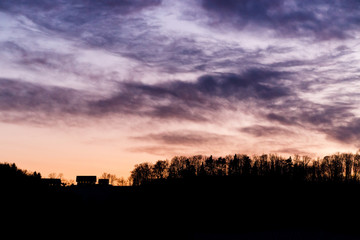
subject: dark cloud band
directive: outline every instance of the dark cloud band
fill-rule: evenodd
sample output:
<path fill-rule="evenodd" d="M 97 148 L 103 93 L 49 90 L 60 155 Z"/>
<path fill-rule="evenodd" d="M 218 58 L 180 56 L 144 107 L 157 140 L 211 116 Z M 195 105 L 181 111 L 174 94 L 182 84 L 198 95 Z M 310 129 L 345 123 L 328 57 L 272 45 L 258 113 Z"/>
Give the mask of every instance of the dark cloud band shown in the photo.
<path fill-rule="evenodd" d="M 247 0 L 240 1 L 234 0 L 202 0 L 202 6 L 212 17 L 212 21 L 222 22 L 224 24 L 229 24 L 238 29 L 242 29 L 247 26 L 254 28 L 260 27 L 274 30 L 277 35 L 289 37 L 307 37 L 311 36 L 319 40 L 338 39 L 343 39 L 351 37 L 351 30 L 356 29 L 359 21 L 360 11 L 358 1 L 353 0 L 347 1 L 335 0 L 337 1 L 313 0 L 296 1 L 280 0 L 261 0 L 257 1 Z"/>

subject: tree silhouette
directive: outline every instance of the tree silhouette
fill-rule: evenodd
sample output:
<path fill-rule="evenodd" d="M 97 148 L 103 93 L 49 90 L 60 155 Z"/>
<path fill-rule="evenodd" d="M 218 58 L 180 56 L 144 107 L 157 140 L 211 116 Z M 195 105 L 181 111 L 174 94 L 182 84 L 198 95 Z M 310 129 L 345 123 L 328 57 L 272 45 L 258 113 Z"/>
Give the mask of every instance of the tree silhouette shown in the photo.
<path fill-rule="evenodd" d="M 235 154 L 233 158 L 229 162 L 229 175 L 233 176 L 237 176 L 241 174 L 240 169 L 241 169 L 240 160 L 236 154 Z"/>
<path fill-rule="evenodd" d="M 15 163 L 11 164 L 7 163 L 1 163 L 0 166 L 0 184 L 5 187 L 11 187 L 22 186 L 20 187 L 29 186 L 36 186 L 40 184 L 41 176 L 41 174 L 36 172 L 32 173 L 27 172 L 26 170 L 22 170 L 17 167 Z"/>
<path fill-rule="evenodd" d="M 152 179 L 152 164 L 150 163 L 141 163 L 137 165 L 136 165 L 134 169 L 131 173 L 131 177 L 132 179 L 133 185 L 137 186 L 145 183 L 149 183 Z"/>
<path fill-rule="evenodd" d="M 215 174 L 215 161 L 213 159 L 212 154 L 210 157 L 205 160 L 205 169 L 206 175 L 210 176 L 214 176 Z"/>
<path fill-rule="evenodd" d="M 144 183 L 149 183 L 154 180 L 183 179 L 199 176 L 197 177 L 260 177 L 285 178 L 289 180 L 300 182 L 330 182 L 357 181 L 360 170 L 360 154 L 345 153 L 341 154 L 339 153 L 331 155 L 316 159 L 312 159 L 308 156 L 295 155 L 287 158 L 274 154 L 264 154 L 259 156 L 255 155 L 251 158 L 248 155 L 242 154 L 229 155 L 225 157 L 219 157 L 214 159 L 212 155 L 206 157 L 199 155 L 190 157 L 180 156 L 173 157 L 170 162 L 165 160 L 158 160 L 155 164 L 147 163 L 137 164 L 131 174 L 131 179 L 134 185 L 140 185 Z"/>
<path fill-rule="evenodd" d="M 343 169 L 344 171 L 343 164 L 343 160 L 340 155 L 341 154 L 336 154 L 331 156 L 331 160 L 330 167 L 331 177 L 333 181 L 338 182 L 342 180 L 343 176 Z"/>
<path fill-rule="evenodd" d="M 354 161 L 353 168 L 354 176 L 353 174 L 353 178 L 356 182 L 357 178 L 360 168 L 360 156 L 359 152 L 357 152 L 354 157 L 353 160 Z"/>
<path fill-rule="evenodd" d="M 215 163 L 216 173 L 217 176 L 226 176 L 227 174 L 227 163 L 225 158 L 219 157 L 216 161 Z"/>
<path fill-rule="evenodd" d="M 350 180 L 354 161 L 353 159 L 353 155 L 351 154 L 346 153 L 342 154 L 342 159 L 344 159 L 345 163 L 345 178 L 347 181 Z"/>
<path fill-rule="evenodd" d="M 165 179 L 168 175 L 168 169 L 169 165 L 168 161 L 163 160 L 159 160 L 154 164 L 153 169 L 154 178 L 157 179 Z"/>

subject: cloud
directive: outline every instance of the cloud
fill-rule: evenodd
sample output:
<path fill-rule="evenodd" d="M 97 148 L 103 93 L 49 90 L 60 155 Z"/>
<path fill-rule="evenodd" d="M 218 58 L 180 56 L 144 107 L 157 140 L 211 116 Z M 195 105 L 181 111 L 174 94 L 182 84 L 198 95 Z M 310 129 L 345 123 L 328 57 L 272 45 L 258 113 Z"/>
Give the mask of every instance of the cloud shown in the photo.
<path fill-rule="evenodd" d="M 356 104 L 343 103 L 339 102 L 333 102 L 325 104 L 315 103 L 308 100 L 299 99 L 296 101 L 289 101 L 285 104 L 277 106 L 264 106 L 260 111 L 263 117 L 267 120 L 273 123 L 278 124 L 281 126 L 291 126 L 324 134 L 330 139 L 343 143 L 359 146 L 360 141 L 358 128 L 360 122 L 358 117 L 353 112 L 356 108 Z M 256 128 L 245 128 L 244 131 L 255 135 L 262 133 Z M 271 133 L 273 129 L 269 129 Z"/>
<path fill-rule="evenodd" d="M 144 152 L 155 155 L 159 155 L 171 157 L 175 155 L 182 155 L 186 154 L 190 155 L 205 154 L 220 154 L 226 151 L 230 150 L 225 148 L 233 148 L 234 136 L 232 136 L 204 131 L 200 131 L 186 130 L 186 127 L 184 130 L 168 131 L 147 134 L 142 136 L 135 136 L 128 138 L 136 141 L 136 144 L 141 146 L 129 148 L 128 151 L 139 152 Z"/>
<path fill-rule="evenodd" d="M 69 88 L 53 87 L 39 85 L 11 79 L 0 78 L 0 109 L 3 111 L 36 111 L 50 113 L 58 112 L 61 113 L 76 113 L 81 111 L 81 107 L 85 101 L 84 100 L 84 94 L 80 95 L 78 91 Z"/>
<path fill-rule="evenodd" d="M 280 105 L 266 108 L 272 112 L 266 115 L 266 117 L 268 120 L 280 123 L 286 125 L 311 126 L 316 126 L 317 130 L 327 126 L 336 126 L 346 119 L 350 119 L 354 117 L 354 114 L 350 111 L 354 109 L 352 105 L 337 103 L 321 104 L 301 99 L 297 99 L 296 101 L 289 101 L 285 104 Z"/>
<path fill-rule="evenodd" d="M 289 154 L 293 155 L 294 154 L 302 156 L 308 156 L 315 157 L 315 154 L 307 151 L 300 150 L 296 148 L 281 148 L 272 152 L 277 153 Z"/>
<path fill-rule="evenodd" d="M 224 74 L 204 75 L 193 82 L 169 81 L 164 83 L 148 84 L 137 82 L 122 82 L 118 84 L 118 89 L 114 89 L 112 96 L 97 96 L 86 91 L 82 91 L 64 87 L 57 87 L 31 83 L 15 79 L 0 79 L 0 95 L 1 99 L 0 110 L 11 112 L 39 112 L 61 116 L 61 114 L 92 117 L 94 118 L 115 115 L 133 115 L 141 117 L 148 117 L 158 119 L 167 119 L 180 121 L 184 120 L 196 122 L 203 121 L 209 121 L 221 111 L 225 109 L 231 109 L 236 102 L 247 101 L 267 101 L 287 97 L 291 92 L 287 87 L 275 85 L 277 79 L 287 74 L 259 69 L 251 69 L 241 74 Z"/>
<path fill-rule="evenodd" d="M 0 78 L 0 120 L 4 122 L 19 123 L 35 123 L 41 125 L 46 125 L 50 122 L 65 121 L 69 118 L 76 116 L 82 116 L 86 114 L 87 110 L 84 106 L 86 106 L 86 102 L 93 97 L 85 92 L 81 92 L 70 88 L 56 87 L 26 82 L 20 80 Z"/>
<path fill-rule="evenodd" d="M 207 75 L 203 76 L 198 79 L 197 88 L 202 92 L 211 95 L 223 97 L 234 97 L 238 99 L 256 98 L 263 99 L 273 99 L 286 96 L 290 94 L 290 89 L 284 86 L 276 85 L 278 86 L 271 86 L 271 83 L 275 83 L 287 75 L 287 73 L 260 69 L 251 69 L 240 75 L 231 73 L 227 74 L 211 75 Z"/>
<path fill-rule="evenodd" d="M 291 131 L 282 126 L 289 126 L 314 131 L 326 134 L 329 138 L 346 143 L 359 141 L 356 130 L 359 122 L 353 112 L 355 108 L 352 104 L 336 103 L 315 103 L 299 97 L 297 87 L 291 87 L 282 80 L 292 76 L 292 73 L 272 71 L 267 69 L 250 69 L 240 73 L 220 73 L 208 74 L 201 76 L 192 82 L 187 82 L 175 80 L 161 83 L 148 84 L 139 82 L 120 82 L 110 95 L 98 95 L 85 91 L 76 90 L 71 88 L 50 86 L 41 84 L 26 82 L 18 79 L 0 78 L 0 120 L 6 122 L 34 122 L 46 124 L 50 120 L 69 122 L 73 119 L 80 119 L 90 122 L 97 119 L 120 116 L 132 116 L 155 120 L 162 120 L 172 122 L 181 122 L 186 121 L 195 123 L 221 121 L 221 113 L 228 110 L 236 112 L 239 106 L 252 106 L 247 112 L 268 123 L 280 124 L 280 126 L 255 125 L 238 129 L 243 133 L 247 133 L 256 137 L 270 137 L 274 135 L 292 135 Z M 194 142 L 203 143 L 217 138 L 209 135 L 199 138 L 199 134 L 185 133 L 167 133 L 144 136 L 160 143 L 186 145 Z"/>
<path fill-rule="evenodd" d="M 334 139 L 340 142 L 351 144 L 355 145 L 356 147 L 360 147 L 360 118 L 356 117 L 351 118 L 353 119 L 347 119 L 337 126 L 331 127 L 324 129 L 324 133 L 325 131 L 331 139 Z"/>
<path fill-rule="evenodd" d="M 74 55 L 51 51 L 49 50 L 42 50 L 33 48 L 31 49 L 25 46 L 21 46 L 21 44 L 13 41 L 6 41 L 1 43 L 0 42 L 0 47 L 3 53 L 7 53 L 9 57 L 9 60 L 12 59 L 12 62 L 17 64 L 24 68 L 41 69 L 53 70 L 52 71 L 61 69 L 63 71 L 75 73 L 78 73 L 73 65 L 79 65 L 75 60 Z"/>
<path fill-rule="evenodd" d="M 163 132 L 154 134 L 150 134 L 143 136 L 133 137 L 133 139 L 138 140 L 144 141 L 157 142 L 161 144 L 169 145 L 188 146 L 196 146 L 216 144 L 225 144 L 227 136 L 219 134 L 212 133 L 201 131 L 188 131 L 179 131 Z"/>
<path fill-rule="evenodd" d="M 144 15 L 143 10 L 161 7 L 162 0 L 136 1 L 121 0 L 117 1 L 112 0 L 102 1 L 83 1 L 73 0 L 64 2 L 43 0 L 35 1 L 28 1 L 16 0 L 9 2 L 0 2 L 0 11 L 23 16 L 26 22 L 31 22 L 31 30 L 35 29 L 58 38 L 63 38 L 71 41 L 79 47 L 97 49 L 102 49 L 110 53 L 135 60 L 150 68 L 157 68 L 161 71 L 169 73 L 199 71 L 213 61 L 213 54 L 207 54 L 204 50 L 204 45 L 214 48 L 219 48 L 218 44 L 199 41 L 191 36 L 175 35 L 163 31 L 157 22 L 157 16 Z M 52 58 L 45 59 L 40 57 L 32 60 L 31 64 L 49 64 Z"/>
<path fill-rule="evenodd" d="M 288 87 L 274 84 L 288 73 L 274 72 L 262 69 L 251 69 L 241 74 L 233 74 L 235 73 L 206 75 L 200 77 L 194 82 L 171 81 L 152 85 L 141 83 L 120 83 L 118 92 L 109 98 L 99 100 L 89 103 L 94 115 L 101 115 L 111 113 L 133 113 L 143 116 L 149 116 L 156 118 L 197 121 L 207 121 L 217 115 L 217 111 L 224 109 L 231 109 L 235 102 L 242 101 L 269 101 L 289 96 L 292 92 Z"/>
<path fill-rule="evenodd" d="M 127 149 L 127 151 L 128 151 L 136 153 L 142 152 L 140 153 L 147 153 L 153 155 L 157 155 L 163 157 L 165 156 L 170 158 L 176 155 L 183 155 L 184 153 L 189 151 L 189 149 L 181 147 L 169 146 L 165 146 L 151 145 L 153 146 L 148 146 L 132 147 Z"/>
<path fill-rule="evenodd" d="M 246 27 L 254 28 L 272 29 L 278 36 L 293 37 L 313 37 L 319 40 L 336 39 L 344 39 L 352 37 L 351 30 L 357 29 L 357 25 L 360 19 L 359 14 L 360 10 L 358 6 L 358 2 L 354 0 L 346 1 L 337 0 L 331 2 L 323 0 L 310 1 L 310 0 L 295 1 L 285 0 L 275 0 L 271 1 L 263 0 L 258 1 L 246 0 L 241 1 L 233 0 L 202 0 L 201 5 L 206 12 L 211 17 L 210 24 L 220 23 L 221 24 L 229 24 L 238 29 L 242 29 Z"/>
<path fill-rule="evenodd" d="M 15 0 L 13 1 L 2 1 L 0 4 L 0 9 L 17 12 L 20 11 L 25 11 L 25 7 L 28 9 L 29 13 L 34 10 L 43 11 L 49 13 L 53 11 L 60 14 L 60 11 L 68 10 L 68 11 L 61 13 L 65 15 L 64 20 L 72 21 L 80 23 L 87 21 L 89 16 L 95 17 L 99 17 L 96 13 L 102 13 L 104 14 L 109 12 L 119 14 L 129 14 L 143 9 L 147 7 L 159 5 L 161 2 L 161 0 L 101 0 L 97 1 L 85 0 L 70 0 L 65 2 L 58 0 L 36 0 L 31 2 L 24 0 Z M 72 8 L 70 12 L 68 8 Z"/>
<path fill-rule="evenodd" d="M 263 59 L 290 52 L 291 48 L 282 45 L 270 46 L 264 49 L 249 50 L 240 44 L 228 43 L 220 40 L 215 36 L 204 37 L 199 34 L 176 33 L 163 29 L 159 23 L 162 19 L 152 15 L 158 13 L 155 11 L 145 14 L 145 10 L 158 8 L 162 11 L 167 11 L 160 0 L 144 1 L 81 1 L 73 0 L 64 2 L 43 0 L 35 1 L 28 1 L 16 0 L 0 3 L 0 10 L 13 14 L 17 14 L 25 17 L 23 21 L 32 23 L 29 29 L 38 31 L 57 38 L 62 38 L 73 43 L 78 48 L 102 49 L 111 54 L 134 60 L 149 69 L 163 73 L 192 73 L 197 72 L 201 74 L 212 72 L 233 72 L 244 71 L 249 68 L 274 67 L 286 67 L 290 65 L 295 66 L 301 64 L 301 60 L 282 61 L 268 66 L 261 64 Z M 31 52 L 38 57 L 23 59 L 34 67 L 42 65 L 51 67 L 57 64 L 56 57 L 46 56 L 43 52 L 35 50 Z M 190 1 L 186 4 L 191 4 L 196 9 L 195 2 Z M 135 71 L 143 71 L 140 67 Z M 34 37 L 29 35 L 30 40 Z M 222 3 L 211 3 L 216 5 Z M 204 3 L 204 8 L 208 5 Z"/>
<path fill-rule="evenodd" d="M 0 43 L 3 52 L 9 52 L 13 59 L 7 61 L 35 72 L 40 69 L 50 72 L 59 71 L 69 73 L 89 84 L 104 82 L 108 88 L 99 96 L 71 88 L 47 86 L 53 79 L 43 80 L 29 79 L 32 83 L 26 82 L 20 77 L 3 77 L 0 81 L 1 102 L 0 106 L 2 119 L 8 121 L 15 115 L 18 121 L 26 121 L 30 113 L 41 121 L 46 121 L 40 114 L 60 118 L 80 117 L 89 120 L 117 116 L 132 116 L 163 121 L 185 121 L 200 123 L 226 120 L 220 114 L 229 110 L 237 115 L 250 114 L 265 122 L 239 130 L 254 136 L 268 136 L 275 133 L 288 134 L 281 126 L 292 126 L 321 132 L 341 141 L 349 141 L 339 135 L 336 131 L 351 129 L 355 116 L 353 103 L 344 104 L 333 100 L 342 93 L 331 93 L 316 100 L 305 98 L 308 93 L 318 97 L 320 91 L 332 83 L 341 83 L 344 79 L 329 74 L 329 69 L 339 71 L 339 62 L 344 66 L 352 61 L 354 50 L 344 41 L 327 53 L 322 52 L 313 56 L 302 56 L 297 50 L 296 44 L 270 44 L 254 49 L 207 35 L 171 34 L 155 23 L 162 19 L 152 20 L 151 11 L 146 13 L 145 9 L 163 8 L 162 1 L 65 1 L 16 1 L 0 2 L 0 11 L 21 15 L 35 24 L 37 29 L 45 34 L 66 39 L 83 49 L 101 49 L 112 55 L 135 59 L 138 65 L 133 72 L 142 71 L 147 79 L 155 76 L 150 83 L 136 76 L 125 81 L 116 75 L 109 77 L 99 71 L 94 74 L 89 73 L 93 67 L 81 65 L 75 54 L 67 54 L 62 51 L 47 51 L 35 45 L 31 48 L 13 39 Z M 230 23 L 232 29 L 272 30 L 277 36 L 286 38 L 310 36 L 317 40 L 350 38 L 356 21 L 358 10 L 354 1 L 334 1 L 332 5 L 325 1 L 262 1 L 202 0 L 200 5 L 207 15 L 213 19 L 214 29 Z M 157 74 L 175 74 L 171 79 L 158 79 Z M 349 76 L 347 82 L 355 82 L 357 77 Z M 180 73 L 192 73 L 191 77 L 185 77 Z M 269 127 L 278 123 L 280 127 Z M 116 85 L 110 91 L 108 87 Z M 331 128 L 336 132 L 330 133 Z"/>
<path fill-rule="evenodd" d="M 73 40 L 91 47 L 100 47 L 106 49 L 110 49 L 116 47 L 119 51 L 127 49 L 123 45 L 125 44 L 132 49 L 131 44 L 136 45 L 137 41 L 134 41 L 142 34 L 152 28 L 146 22 L 141 14 L 141 10 L 161 5 L 161 0 L 137 0 L 133 1 L 127 0 L 113 0 L 87 1 L 73 0 L 67 1 L 53 0 L 55 1 L 42 0 L 32 1 L 16 0 L 14 1 L 2 1 L 0 4 L 0 11 L 23 16 L 27 22 L 31 22 L 40 30 L 64 38 Z"/>
<path fill-rule="evenodd" d="M 81 48 L 102 49 L 111 54 L 134 60 L 140 63 L 145 67 L 165 73 L 219 72 L 225 70 L 227 72 L 241 69 L 244 70 L 250 67 L 262 67 L 258 60 L 266 55 L 269 51 L 249 51 L 237 44 L 231 44 L 197 34 L 176 33 L 163 29 L 159 23 L 162 19 L 157 18 L 156 11 L 145 14 L 145 10 L 159 8 L 163 11 L 167 11 L 160 0 L 140 1 L 79 1 L 75 0 L 67 1 L 48 1 L 44 0 L 30 1 L 15 0 L 0 3 L 0 10 L 18 16 L 17 20 L 21 19 L 21 28 L 27 28 L 29 37 L 23 39 L 24 43 L 35 38 L 30 32 L 34 31 L 44 33 L 39 37 L 50 36 L 54 38 L 61 38 L 73 43 L 77 49 Z M 26 59 L 33 66 L 46 65 L 50 67 L 55 64 L 57 58 L 47 57 L 43 52 L 34 50 L 32 53 L 37 55 L 37 58 Z M 21 43 L 17 42 L 18 47 L 23 48 Z M 28 44 L 37 49 L 36 44 Z M 273 48 L 280 49 L 281 45 Z M 187 4 L 195 4 L 193 1 Z M 142 71 L 139 67 L 136 71 Z M 21 51 L 25 49 L 17 49 Z"/>
<path fill-rule="evenodd" d="M 252 125 L 252 126 L 240 128 L 239 131 L 245 133 L 252 135 L 256 137 L 268 137 L 287 136 L 292 135 L 295 133 L 290 130 L 286 129 L 282 127 L 272 126 Z"/>

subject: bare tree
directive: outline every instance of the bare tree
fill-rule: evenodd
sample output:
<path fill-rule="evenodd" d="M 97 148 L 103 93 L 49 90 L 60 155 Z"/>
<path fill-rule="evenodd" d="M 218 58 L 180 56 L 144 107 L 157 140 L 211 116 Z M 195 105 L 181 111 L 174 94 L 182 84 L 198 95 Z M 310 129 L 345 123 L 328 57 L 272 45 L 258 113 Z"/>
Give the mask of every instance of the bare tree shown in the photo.
<path fill-rule="evenodd" d="M 105 179 L 109 179 L 109 182 L 112 186 L 113 184 L 117 179 L 115 174 L 106 173 L 104 172 L 101 176 L 100 178 Z"/>
<path fill-rule="evenodd" d="M 124 177 L 120 177 L 119 179 L 118 177 L 116 181 L 118 186 L 126 186 L 127 184 L 127 182 Z"/>
<path fill-rule="evenodd" d="M 56 178 L 57 174 L 55 173 L 50 173 L 49 175 L 48 173 L 48 178 L 49 178 L 53 179 Z"/>
<path fill-rule="evenodd" d="M 48 178 L 55 179 L 56 178 L 60 178 L 60 180 L 63 176 L 63 173 L 60 173 L 58 174 L 54 172 L 53 172 L 49 174 L 48 173 Z"/>
<path fill-rule="evenodd" d="M 302 164 L 304 168 L 307 167 L 311 160 L 311 157 L 310 157 L 306 155 L 305 155 L 303 156 L 302 157 Z"/>

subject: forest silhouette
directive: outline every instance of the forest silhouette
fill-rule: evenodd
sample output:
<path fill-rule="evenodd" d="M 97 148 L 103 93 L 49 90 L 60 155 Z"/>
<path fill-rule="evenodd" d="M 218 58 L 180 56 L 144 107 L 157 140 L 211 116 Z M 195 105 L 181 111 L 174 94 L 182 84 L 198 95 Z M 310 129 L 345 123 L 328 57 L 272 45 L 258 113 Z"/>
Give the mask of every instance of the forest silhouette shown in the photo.
<path fill-rule="evenodd" d="M 136 165 L 131 174 L 131 180 L 135 186 L 157 182 L 169 182 L 174 179 L 203 178 L 217 177 L 217 179 L 229 177 L 235 177 L 252 179 L 252 181 L 264 178 L 267 180 L 279 180 L 284 181 L 321 183 L 326 182 L 338 183 L 343 182 L 358 182 L 360 171 L 360 154 L 344 153 L 337 153 L 323 158 L 314 160 L 307 156 L 296 155 L 293 157 L 285 158 L 279 155 L 271 154 L 256 155 L 251 158 L 248 155 L 240 154 L 231 155 L 214 159 L 213 156 L 207 157 L 200 155 L 190 157 L 178 156 L 174 157 L 171 161 L 159 160 L 154 164 L 146 162 Z"/>
<path fill-rule="evenodd" d="M 28 220 L 29 216 L 40 216 L 51 221 L 42 221 L 41 226 L 54 231 L 65 230 L 85 236 L 92 236 L 95 232 L 103 234 L 131 234 L 131 239 L 154 237 L 168 239 L 359 239 L 358 226 L 360 191 L 360 153 L 339 153 L 316 159 L 297 155 L 287 158 L 274 154 L 249 156 L 242 154 L 229 155 L 224 157 L 202 156 L 198 155 L 189 157 L 177 156 L 169 160 L 160 160 L 154 163 L 144 162 L 135 166 L 131 173 L 132 186 L 69 186 L 51 187 L 41 182 L 41 174 L 20 169 L 14 164 L 4 163 L 0 165 L 2 205 L 11 210 L 8 219 L 15 219 L 17 226 L 21 223 L 33 229 L 40 224 Z M 61 227 L 65 222 L 67 227 Z"/>

